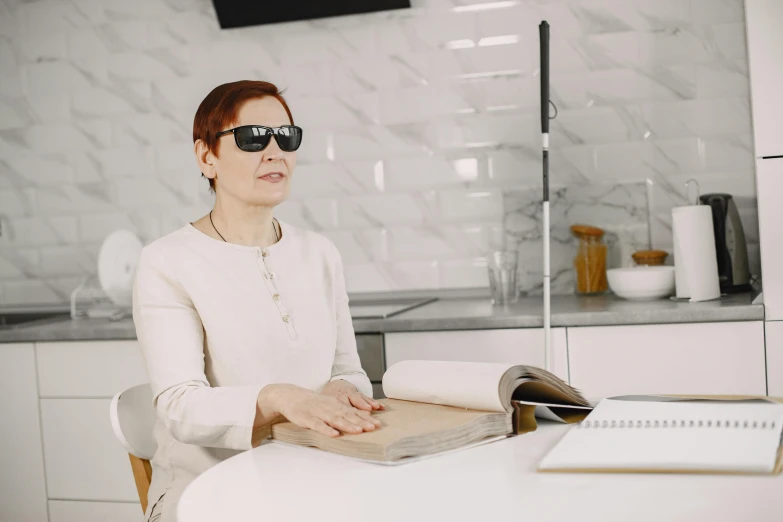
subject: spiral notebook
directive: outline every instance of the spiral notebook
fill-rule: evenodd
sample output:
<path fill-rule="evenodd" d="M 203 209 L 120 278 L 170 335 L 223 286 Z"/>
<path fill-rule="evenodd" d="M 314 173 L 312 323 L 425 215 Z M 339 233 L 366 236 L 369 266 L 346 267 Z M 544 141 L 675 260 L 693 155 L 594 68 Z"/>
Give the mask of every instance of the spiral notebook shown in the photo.
<path fill-rule="evenodd" d="M 540 471 L 603 472 L 758 473 L 781 473 L 781 438 L 783 434 L 783 404 L 760 399 L 746 400 L 697 400 L 655 397 L 628 396 L 602 400 L 580 425 L 569 431 L 544 458 L 538 467 Z"/>

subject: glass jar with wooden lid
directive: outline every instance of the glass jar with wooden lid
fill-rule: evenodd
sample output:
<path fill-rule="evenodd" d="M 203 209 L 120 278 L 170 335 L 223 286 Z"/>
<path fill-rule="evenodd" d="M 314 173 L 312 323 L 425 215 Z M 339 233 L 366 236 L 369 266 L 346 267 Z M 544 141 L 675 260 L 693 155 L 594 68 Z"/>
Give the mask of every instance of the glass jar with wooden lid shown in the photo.
<path fill-rule="evenodd" d="M 658 250 L 640 250 L 633 253 L 632 257 L 637 266 L 659 266 L 664 265 L 668 254 L 666 251 Z"/>
<path fill-rule="evenodd" d="M 607 245 L 603 240 L 604 230 L 599 228 L 587 225 L 576 224 L 571 226 L 571 231 L 578 240 L 577 253 L 574 259 L 574 264 L 576 279 L 576 293 L 580 295 L 592 295 L 601 294 L 607 291 L 608 285 L 606 273 L 607 253 Z"/>

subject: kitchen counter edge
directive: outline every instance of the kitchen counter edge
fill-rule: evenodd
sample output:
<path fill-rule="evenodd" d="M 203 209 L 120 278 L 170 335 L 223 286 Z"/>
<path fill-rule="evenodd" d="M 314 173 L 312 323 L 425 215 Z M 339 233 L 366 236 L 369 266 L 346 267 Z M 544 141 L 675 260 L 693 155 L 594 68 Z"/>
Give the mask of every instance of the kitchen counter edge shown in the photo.
<path fill-rule="evenodd" d="M 764 308 L 763 304 L 753 304 L 750 295 L 728 297 L 723 302 L 707 303 L 674 303 L 660 302 L 647 304 L 620 302 L 612 298 L 576 299 L 562 299 L 561 303 L 553 300 L 552 327 L 579 327 L 747 321 L 764 321 Z M 428 331 L 521 328 L 543 328 L 543 320 L 534 300 L 507 308 L 487 306 L 485 299 L 450 299 L 438 301 L 389 318 L 358 318 L 353 321 L 356 334 Z M 44 324 L 0 330 L 0 343 L 76 341 L 99 340 L 136 340 L 135 328 L 131 318 L 113 322 L 105 319 L 78 319 L 54 321 Z"/>

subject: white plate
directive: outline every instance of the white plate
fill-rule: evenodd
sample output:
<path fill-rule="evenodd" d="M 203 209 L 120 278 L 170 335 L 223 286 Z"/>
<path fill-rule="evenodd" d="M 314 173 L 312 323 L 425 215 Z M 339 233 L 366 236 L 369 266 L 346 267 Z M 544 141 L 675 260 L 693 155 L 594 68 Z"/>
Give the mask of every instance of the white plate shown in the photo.
<path fill-rule="evenodd" d="M 132 305 L 132 288 L 136 270 L 143 246 L 141 241 L 132 231 L 121 229 L 113 232 L 103 241 L 98 257 L 98 277 L 102 288 L 112 302 L 118 305 L 128 307 Z"/>

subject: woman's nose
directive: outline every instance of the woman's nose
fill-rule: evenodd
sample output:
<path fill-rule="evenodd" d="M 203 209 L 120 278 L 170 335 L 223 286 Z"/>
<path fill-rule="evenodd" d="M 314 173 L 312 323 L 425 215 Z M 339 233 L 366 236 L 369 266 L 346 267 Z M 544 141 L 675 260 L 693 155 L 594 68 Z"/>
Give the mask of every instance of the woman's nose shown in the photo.
<path fill-rule="evenodd" d="M 284 156 L 283 152 L 277 143 L 276 139 L 273 137 L 270 142 L 266 148 L 263 152 L 264 156 L 264 161 L 268 162 L 273 161 L 281 160 Z"/>

